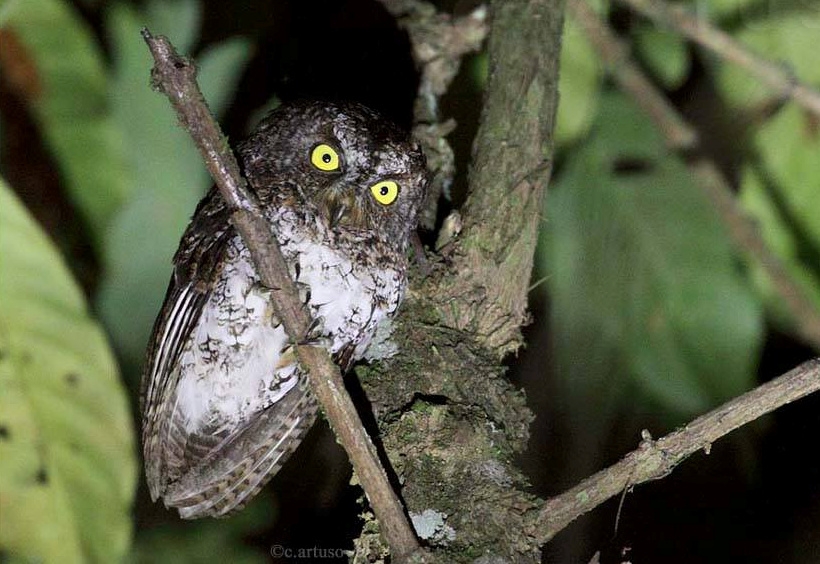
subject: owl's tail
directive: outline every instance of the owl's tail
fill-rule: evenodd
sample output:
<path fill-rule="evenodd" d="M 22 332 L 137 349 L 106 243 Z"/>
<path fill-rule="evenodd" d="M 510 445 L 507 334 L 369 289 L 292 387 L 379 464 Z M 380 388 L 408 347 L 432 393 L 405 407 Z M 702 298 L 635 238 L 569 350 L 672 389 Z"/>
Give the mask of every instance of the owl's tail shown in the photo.
<path fill-rule="evenodd" d="M 278 413 L 269 419 L 244 430 L 242 434 L 252 436 L 235 438 L 233 448 L 229 448 L 219 460 L 206 460 L 194 470 L 168 486 L 162 498 L 166 506 L 176 508 L 183 519 L 193 519 L 207 516 L 224 517 L 243 508 L 276 473 L 295 450 L 316 419 L 317 403 L 303 383 L 287 394 L 296 397 L 288 413 L 281 413 L 281 405 L 272 405 Z M 266 437 L 254 450 L 242 448 L 250 442 L 257 442 L 260 436 Z M 232 452 L 242 456 L 231 456 Z M 210 463 L 210 468 L 202 467 Z"/>

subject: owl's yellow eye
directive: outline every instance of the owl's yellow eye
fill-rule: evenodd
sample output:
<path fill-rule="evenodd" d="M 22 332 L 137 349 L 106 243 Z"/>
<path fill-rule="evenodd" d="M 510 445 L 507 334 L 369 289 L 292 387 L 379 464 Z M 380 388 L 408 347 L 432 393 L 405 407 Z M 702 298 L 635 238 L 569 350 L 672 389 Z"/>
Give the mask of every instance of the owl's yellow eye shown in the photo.
<path fill-rule="evenodd" d="M 330 146 L 326 144 L 319 144 L 311 151 L 311 162 L 317 169 L 328 172 L 339 169 L 340 161 L 338 153 Z"/>
<path fill-rule="evenodd" d="M 386 181 L 382 181 L 375 184 L 371 187 L 371 192 L 376 200 L 383 205 L 389 205 L 393 203 L 398 196 L 399 188 L 397 183 L 387 179 Z"/>

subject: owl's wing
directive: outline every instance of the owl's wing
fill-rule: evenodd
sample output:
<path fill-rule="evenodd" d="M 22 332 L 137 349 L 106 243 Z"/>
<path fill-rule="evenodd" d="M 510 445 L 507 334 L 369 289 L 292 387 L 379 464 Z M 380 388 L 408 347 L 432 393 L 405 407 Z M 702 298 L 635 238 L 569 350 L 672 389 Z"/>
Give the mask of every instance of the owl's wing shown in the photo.
<path fill-rule="evenodd" d="M 212 286 L 221 270 L 227 244 L 234 235 L 229 219 L 229 213 L 217 192 L 212 191 L 199 205 L 174 258 L 175 270 L 160 314 L 155 326 L 143 379 L 143 440 L 146 475 L 152 499 L 162 497 L 166 506 L 177 508 L 182 517 L 223 516 L 244 506 L 274 474 L 296 448 L 315 420 L 317 407 L 304 377 L 299 376 L 296 385 L 268 407 L 250 415 L 246 420 L 227 428 L 203 427 L 189 433 L 175 408 L 180 374 L 177 364 L 186 342 L 199 323 Z M 277 367 L 281 369 L 295 362 L 295 356 L 283 353 Z"/>
<path fill-rule="evenodd" d="M 147 479 L 152 498 L 156 499 L 165 480 L 161 453 L 160 430 L 169 401 L 175 390 L 179 372 L 174 369 L 183 346 L 198 321 L 208 297 L 208 289 L 219 269 L 227 241 L 233 236 L 233 229 L 229 221 L 229 212 L 217 191 L 213 189 L 199 204 L 174 257 L 175 270 L 171 278 L 164 302 L 152 332 L 141 385 L 141 410 L 143 417 L 143 444 Z"/>
<path fill-rule="evenodd" d="M 205 516 L 222 517 L 242 508 L 267 482 L 278 470 L 295 450 L 316 419 L 317 405 L 308 388 L 307 379 L 300 376 L 297 385 L 272 405 L 258 412 L 237 428 L 227 432 L 205 430 L 184 436 L 186 460 L 196 460 L 195 465 L 189 468 L 176 480 L 169 484 L 163 495 L 166 506 L 177 508 L 181 517 L 191 519 Z"/>

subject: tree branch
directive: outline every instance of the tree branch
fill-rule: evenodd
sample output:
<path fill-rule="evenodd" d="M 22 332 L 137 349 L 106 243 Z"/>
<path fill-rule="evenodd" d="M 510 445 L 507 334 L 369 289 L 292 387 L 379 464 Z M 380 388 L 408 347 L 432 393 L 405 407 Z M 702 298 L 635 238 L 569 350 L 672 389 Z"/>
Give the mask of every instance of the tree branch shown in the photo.
<path fill-rule="evenodd" d="M 433 267 L 426 277 L 413 277 L 402 315 L 397 318 L 393 339 L 402 344 L 397 355 L 378 363 L 357 367 L 357 373 L 376 414 L 385 448 L 402 483 L 402 495 L 415 518 L 433 517 L 439 523 L 424 539 L 444 562 L 472 562 L 479 556 L 513 562 L 540 562 L 540 549 L 527 529 L 541 505 L 514 464 L 515 454 L 525 447 L 532 415 L 521 392 L 506 379 L 500 357 L 521 345 L 520 326 L 528 319 L 526 310 L 530 277 L 551 166 L 553 126 L 557 104 L 558 67 L 563 21 L 564 0 L 496 0 L 491 3 L 488 54 L 490 71 L 470 176 L 470 202 L 464 208 L 464 230 L 450 229 L 449 243 L 429 259 Z"/>
<path fill-rule="evenodd" d="M 694 178 L 712 202 L 728 229 L 736 248 L 747 253 L 758 261 L 772 282 L 774 290 L 781 298 L 795 324 L 795 333 L 820 352 L 820 313 L 801 285 L 794 280 L 779 259 L 768 247 L 752 219 L 747 216 L 738 204 L 728 181 L 712 162 L 697 152 L 698 145 L 696 132 L 666 100 L 628 55 L 628 49 L 609 27 L 605 25 L 584 0 L 569 0 L 568 7 L 581 25 L 601 58 L 610 68 L 614 79 L 623 90 L 633 97 L 661 132 L 670 148 L 685 151 L 683 155 Z"/>
<path fill-rule="evenodd" d="M 299 297 L 295 284 L 290 278 L 283 256 L 244 179 L 231 149 L 210 112 L 196 82 L 196 67 L 192 62 L 178 54 L 167 38 L 153 35 L 145 28 L 142 33 L 156 63 L 152 71 L 152 86 L 168 96 L 182 124 L 194 140 L 222 196 L 233 211 L 232 221 L 249 250 L 261 280 L 271 290 L 273 307 L 293 342 L 299 343 L 307 333 L 311 320 Z M 323 408 L 333 430 L 348 454 L 362 486 L 380 523 L 381 531 L 396 560 L 407 557 L 419 549 L 419 545 L 398 498 L 392 489 L 372 443 L 346 390 L 338 368 L 325 350 L 311 346 L 296 346 L 300 365 L 307 374 L 313 391 Z"/>
<path fill-rule="evenodd" d="M 820 390 L 820 359 L 815 359 L 804 363 L 772 381 L 730 401 L 678 430 L 656 441 L 645 430 L 639 447 L 616 464 L 592 476 L 566 492 L 547 501 L 538 515 L 538 525 L 542 531 L 541 541 L 546 542 L 577 518 L 623 491 L 639 484 L 665 477 L 678 465 L 690 456 L 702 449 L 708 455 L 712 443 L 736 429 L 804 396 Z"/>
<path fill-rule="evenodd" d="M 744 68 L 779 95 L 792 100 L 813 114 L 820 117 L 820 93 L 795 78 L 789 71 L 778 65 L 754 54 L 727 34 L 699 18 L 692 16 L 682 7 L 669 5 L 663 0 L 617 0 L 660 25 L 668 26 L 715 53 L 726 61 Z"/>

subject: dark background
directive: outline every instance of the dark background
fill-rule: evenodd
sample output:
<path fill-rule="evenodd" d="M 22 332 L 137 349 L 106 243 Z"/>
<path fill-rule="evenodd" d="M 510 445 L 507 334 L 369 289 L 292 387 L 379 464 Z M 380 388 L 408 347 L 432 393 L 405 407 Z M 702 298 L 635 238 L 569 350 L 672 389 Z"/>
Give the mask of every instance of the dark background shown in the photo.
<path fill-rule="evenodd" d="M 820 467 L 814 435 L 820 426 L 820 398 L 810 397 L 781 410 L 715 444 L 709 456 L 698 453 L 662 481 L 639 486 L 622 499 L 612 499 L 562 532 L 544 551 L 546 562 L 586 562 L 600 549 L 603 562 L 812 562 L 820 560 Z M 410 54 L 408 39 L 379 4 L 372 1 L 248 1 L 237 3 L 209 0 L 204 3 L 203 33 L 193 55 L 208 45 L 238 34 L 255 39 L 256 53 L 242 75 L 237 94 L 222 123 L 231 139 L 241 139 L 254 112 L 274 95 L 282 100 L 309 97 L 359 100 L 379 110 L 409 129 L 418 78 Z M 526 390 L 529 405 L 536 415 L 529 447 L 518 462 L 541 498 L 557 494 L 638 446 L 641 429 L 649 429 L 657 437 L 675 428 L 664 414 L 642 407 L 632 411 L 627 404 L 606 418 L 604 433 L 597 421 L 578 422 L 555 380 L 550 355 L 553 334 L 562 328 L 549 326 L 549 293 L 542 287 L 532 293 L 533 322 L 525 329 L 528 346 L 509 361 L 511 379 Z M 350 548 L 359 530 L 359 488 L 349 486 L 350 468 L 345 456 L 322 421 L 245 515 L 218 524 L 236 531 L 233 542 L 245 545 L 264 562 L 269 546 Z M 6 179 L 57 242 L 88 294 L 93 295 L 101 272 L 83 226 L 64 191 L 60 175 L 25 104 L 0 75 L 0 116 L 3 128 L 0 164 Z M 732 177 L 738 150 L 734 129 L 695 54 L 694 67 L 686 81 L 668 96 L 705 134 L 713 157 Z M 471 56 L 443 103 L 442 115 L 455 117 L 459 125 L 450 139 L 457 153 L 458 172 L 452 198 L 457 204 L 463 201 L 471 143 L 479 118 L 481 92 L 473 74 L 480 57 Z M 135 508 L 137 559 L 148 561 L 160 538 L 182 545 L 185 535 L 204 535 L 208 529 L 179 521 L 175 515 L 152 503 L 141 481 Z M 763 383 L 811 357 L 812 351 L 772 326 L 768 326 L 756 379 Z M 76 5 L 105 46 L 103 3 L 76 1 Z M 633 17 L 617 10 L 611 17 L 621 30 L 629 30 Z M 441 2 L 442 8 L 463 14 L 475 4 L 470 2 Z M 133 374 L 127 377 L 136 411 L 136 380 Z M 442 217 L 454 202 L 442 201 Z M 226 557 L 214 552 L 212 562 Z"/>

